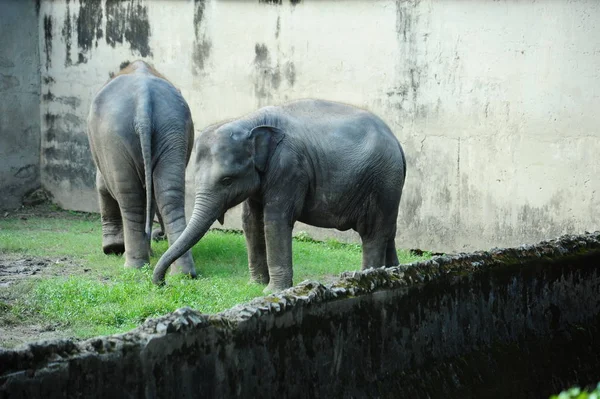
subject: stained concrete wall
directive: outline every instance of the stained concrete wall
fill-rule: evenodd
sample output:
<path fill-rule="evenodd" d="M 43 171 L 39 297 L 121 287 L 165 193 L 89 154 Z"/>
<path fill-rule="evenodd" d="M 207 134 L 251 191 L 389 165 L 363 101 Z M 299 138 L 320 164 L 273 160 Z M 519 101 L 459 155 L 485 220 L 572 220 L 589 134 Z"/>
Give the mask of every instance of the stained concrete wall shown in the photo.
<path fill-rule="evenodd" d="M 370 109 L 387 121 L 404 146 L 408 161 L 408 175 L 399 216 L 398 246 L 452 251 L 529 243 L 565 233 L 596 230 L 600 222 L 600 157 L 600 73 L 600 3 L 593 1 L 431 1 L 314 1 L 246 1 L 220 0 L 166 1 L 56 0 L 41 2 L 39 26 L 42 73 L 42 181 L 62 207 L 81 210 L 98 210 L 93 188 L 94 174 L 85 136 L 85 121 L 90 99 L 122 62 L 142 58 L 151 62 L 180 88 L 190 105 L 197 129 L 220 120 L 242 115 L 261 106 L 298 98 L 316 97 L 347 102 Z M 356 234 L 297 227 L 321 239 L 325 233 L 347 241 L 357 239 Z M 239 209 L 227 215 L 227 227 L 240 228 Z M 188 175 L 190 193 L 194 190 Z"/>
<path fill-rule="evenodd" d="M 600 232 L 530 246 L 440 258 L 407 266 L 347 273 L 327 287 L 309 281 L 278 294 L 260 298 L 217 315 L 207 316 L 186 308 L 146 323 L 129 333 L 75 342 L 68 340 L 35 343 L 16 349 L 0 351 L 0 398 L 130 397 L 163 398 L 200 397 L 211 398 L 255 397 L 274 398 L 356 397 L 467 398 L 543 398 L 576 384 L 582 386 L 600 381 L 600 294 Z"/>
<path fill-rule="evenodd" d="M 40 61 L 38 49 L 38 17 L 34 1 L 3 0 L 0 4 L 0 151 L 0 209 L 11 209 L 20 206 L 23 196 L 30 191 L 40 186 L 40 78 L 39 71 Z"/>

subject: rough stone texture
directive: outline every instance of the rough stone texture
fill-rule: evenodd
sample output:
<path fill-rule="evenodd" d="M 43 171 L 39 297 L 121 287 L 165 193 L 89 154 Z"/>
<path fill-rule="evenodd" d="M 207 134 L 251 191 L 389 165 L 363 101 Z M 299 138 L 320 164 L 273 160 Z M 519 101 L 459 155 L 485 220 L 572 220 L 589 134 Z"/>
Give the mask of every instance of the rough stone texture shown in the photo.
<path fill-rule="evenodd" d="M 40 186 L 40 119 L 39 115 L 40 99 L 40 79 L 39 70 L 40 64 L 38 46 L 37 16 L 34 1 L 5 0 L 0 3 L 0 85 L 0 209 L 11 209 L 20 206 L 22 198 L 27 193 Z"/>
<path fill-rule="evenodd" d="M 600 342 L 597 338 L 600 328 L 600 232 L 566 237 L 537 245 L 437 258 L 412 265 L 346 273 L 327 287 L 310 280 L 280 293 L 260 298 L 216 315 L 202 315 L 187 307 L 147 322 L 129 333 L 75 342 L 64 340 L 35 343 L 13 350 L 0 350 L 0 397 L 162 397 L 366 397 L 545 397 L 573 384 L 590 384 L 600 380 Z"/>
<path fill-rule="evenodd" d="M 404 144 L 409 167 L 399 218 L 398 244 L 403 247 L 452 252 L 530 243 L 597 228 L 600 221 L 600 157 L 600 115 L 597 111 L 600 61 L 600 3 L 596 1 L 421 1 L 222 1 L 212 0 L 170 1 L 130 0 L 40 1 L 39 29 L 42 72 L 42 181 L 62 208 L 97 211 L 92 165 L 85 137 L 85 121 L 91 97 L 123 62 L 145 57 L 178 86 L 190 105 L 197 130 L 220 120 L 242 115 L 264 105 L 300 98 L 317 97 L 365 106 L 385 120 Z M 297 226 L 318 239 L 334 236 L 341 240 L 358 240 L 357 234 Z M 241 228 L 239 207 L 227 214 L 226 227 Z M 192 205 L 193 175 L 188 169 L 188 207 Z"/>

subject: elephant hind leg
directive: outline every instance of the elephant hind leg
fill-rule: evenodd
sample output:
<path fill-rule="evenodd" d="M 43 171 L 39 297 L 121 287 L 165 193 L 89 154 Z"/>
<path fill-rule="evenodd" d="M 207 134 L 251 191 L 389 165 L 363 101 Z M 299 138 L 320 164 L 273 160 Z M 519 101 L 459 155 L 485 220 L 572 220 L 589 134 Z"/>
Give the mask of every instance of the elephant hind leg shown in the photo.
<path fill-rule="evenodd" d="M 185 154 L 181 154 L 180 159 L 161 159 L 155 167 L 153 175 L 154 186 L 157 209 L 161 223 L 161 227 L 168 240 L 169 246 L 174 244 L 186 228 L 185 209 Z M 193 277 L 197 276 L 191 250 L 187 250 L 180 258 L 175 261 L 171 267 L 171 274 L 181 273 Z"/>
<path fill-rule="evenodd" d="M 116 191 L 119 193 L 118 200 L 120 206 L 123 222 L 123 232 L 125 244 L 125 267 L 140 268 L 146 264 L 149 264 L 150 244 L 150 238 L 146 236 L 145 225 L 146 209 L 145 191 L 141 182 L 133 170 L 128 170 L 123 173 L 122 180 L 117 182 Z"/>
<path fill-rule="evenodd" d="M 150 254 L 149 240 L 146 235 L 145 228 L 145 203 L 142 198 L 136 198 L 135 202 L 130 199 L 126 201 L 128 205 L 124 206 L 122 210 L 124 230 L 124 237 L 126 245 L 125 258 L 125 267 L 140 268 L 146 264 L 149 264 L 149 252 Z"/>
<path fill-rule="evenodd" d="M 107 188 L 103 177 L 98 170 L 96 180 L 98 191 L 102 225 L 102 249 L 105 254 L 113 254 L 120 255 L 125 252 L 125 246 L 123 232 L 123 226 L 120 208 L 118 203 L 111 195 Z"/>

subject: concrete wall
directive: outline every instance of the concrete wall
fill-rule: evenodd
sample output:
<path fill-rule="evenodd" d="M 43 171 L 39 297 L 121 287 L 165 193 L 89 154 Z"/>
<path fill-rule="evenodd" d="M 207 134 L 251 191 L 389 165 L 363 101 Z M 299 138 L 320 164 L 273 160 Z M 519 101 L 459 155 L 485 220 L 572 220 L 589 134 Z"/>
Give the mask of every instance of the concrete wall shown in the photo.
<path fill-rule="evenodd" d="M 157 319 L 151 319 L 129 333 L 75 342 L 68 340 L 34 343 L 14 350 L 0 350 L 0 398 L 130 397 L 163 398 L 199 397 L 212 398 L 313 398 L 317 397 L 430 398 L 544 398 L 573 385 L 585 386 L 600 381 L 600 295 L 600 232 L 521 248 L 440 258 L 403 267 L 347 273 L 327 287 L 309 281 L 276 295 L 258 299 L 217 315 L 207 316 L 185 308 Z"/>
<path fill-rule="evenodd" d="M 38 50 L 38 17 L 34 1 L 5 0 L 0 3 L 0 165 L 0 209 L 11 209 L 20 206 L 23 195 L 40 186 L 40 77 L 39 73 L 40 61 Z"/>
<path fill-rule="evenodd" d="M 236 117 L 262 106 L 298 98 L 316 97 L 347 102 L 370 109 L 387 121 L 405 148 L 408 160 L 408 175 L 399 217 L 398 246 L 450 251 L 529 243 L 565 233 L 596 230 L 600 222 L 600 157 L 600 3 L 593 1 L 401 1 L 245 1 L 223 0 L 168 1 L 55 0 L 41 2 L 39 20 L 42 73 L 42 181 L 62 207 L 88 211 L 97 209 L 92 166 L 85 136 L 85 120 L 90 99 L 122 62 L 144 57 L 178 86 L 190 105 L 197 129 L 222 119 Z M 299 227 L 317 237 L 332 234 L 341 239 L 357 239 L 357 235 Z M 226 218 L 229 227 L 240 227 L 239 211 L 231 211 Z"/>

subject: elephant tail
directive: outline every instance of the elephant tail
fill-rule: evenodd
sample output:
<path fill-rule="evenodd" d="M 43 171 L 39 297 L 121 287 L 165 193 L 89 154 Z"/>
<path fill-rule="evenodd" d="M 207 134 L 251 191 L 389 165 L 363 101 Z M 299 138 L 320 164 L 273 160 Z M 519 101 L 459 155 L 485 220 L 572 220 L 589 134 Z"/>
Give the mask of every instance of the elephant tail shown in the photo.
<path fill-rule="evenodd" d="M 152 189 L 152 157 L 151 153 L 152 131 L 152 123 L 151 118 L 152 110 L 151 97 L 148 88 L 144 87 L 139 94 L 135 114 L 134 126 L 140 142 L 144 168 L 144 174 L 146 194 L 146 202 L 145 229 L 146 237 L 149 244 L 151 237 L 151 229 L 153 220 L 152 203 L 153 196 Z"/>

